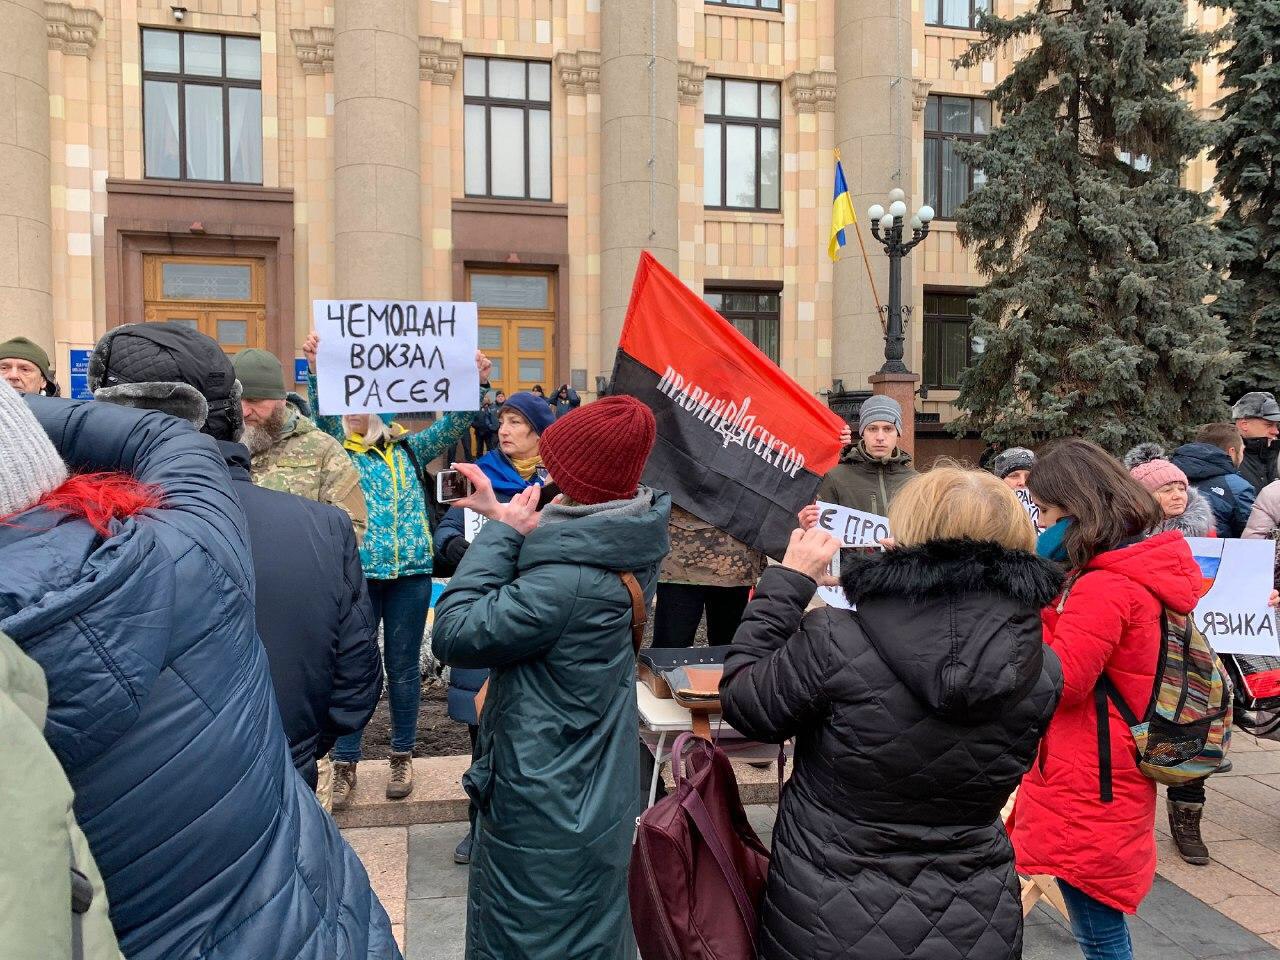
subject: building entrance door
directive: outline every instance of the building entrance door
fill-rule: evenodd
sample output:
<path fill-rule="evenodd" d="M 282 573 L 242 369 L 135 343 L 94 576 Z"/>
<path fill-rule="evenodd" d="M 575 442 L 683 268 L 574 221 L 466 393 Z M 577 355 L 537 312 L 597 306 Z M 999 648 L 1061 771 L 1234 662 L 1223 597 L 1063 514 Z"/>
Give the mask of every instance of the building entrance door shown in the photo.
<path fill-rule="evenodd" d="M 519 271 L 484 268 L 475 268 L 468 271 L 468 297 L 477 303 L 479 316 L 479 347 L 494 362 L 490 379 L 495 388 L 510 393 L 541 385 L 549 397 L 558 387 L 555 365 L 555 276 L 547 272 Z"/>
<path fill-rule="evenodd" d="M 187 325 L 215 339 L 226 353 L 233 354 L 250 347 L 266 348 L 266 297 L 265 266 L 261 259 L 167 255 L 144 256 L 144 319 L 148 322 L 171 321 Z"/>

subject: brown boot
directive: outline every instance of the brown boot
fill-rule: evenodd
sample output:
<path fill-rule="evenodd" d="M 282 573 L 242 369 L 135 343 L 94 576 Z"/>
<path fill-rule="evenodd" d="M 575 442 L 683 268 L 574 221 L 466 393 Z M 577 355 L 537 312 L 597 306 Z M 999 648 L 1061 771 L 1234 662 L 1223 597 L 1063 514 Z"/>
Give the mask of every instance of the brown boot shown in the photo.
<path fill-rule="evenodd" d="M 1168 808 L 1170 827 L 1175 844 L 1182 859 L 1193 865 L 1205 865 L 1210 861 L 1209 851 L 1201 836 L 1200 827 L 1204 804 L 1169 801 Z"/>
<path fill-rule="evenodd" d="M 386 798 L 391 799 L 401 799 L 407 797 L 413 790 L 412 752 L 392 752 L 390 756 L 390 777 L 386 790 Z"/>
<path fill-rule="evenodd" d="M 336 812 L 346 809 L 352 802 L 357 782 L 357 764 L 353 762 L 341 762 L 335 761 L 332 765 L 332 810 Z"/>

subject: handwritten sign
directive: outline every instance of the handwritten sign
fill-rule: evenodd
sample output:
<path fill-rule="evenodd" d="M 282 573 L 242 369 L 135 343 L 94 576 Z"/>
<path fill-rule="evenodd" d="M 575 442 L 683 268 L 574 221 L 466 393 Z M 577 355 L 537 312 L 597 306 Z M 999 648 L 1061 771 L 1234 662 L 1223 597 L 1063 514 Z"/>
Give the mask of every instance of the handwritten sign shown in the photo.
<path fill-rule="evenodd" d="M 464 534 L 465 538 L 468 543 L 474 542 L 481 528 L 488 522 L 488 518 L 475 512 L 470 508 L 464 508 Z"/>
<path fill-rule="evenodd" d="M 475 303 L 400 301 L 317 300 L 313 302 L 313 324 L 321 339 L 316 359 L 320 414 L 467 411 L 476 408 L 479 384 L 474 359 L 477 343 L 477 312 Z"/>
<path fill-rule="evenodd" d="M 887 517 L 829 503 L 818 501 L 819 512 L 818 527 L 826 531 L 840 541 L 842 548 L 880 546 L 879 541 L 891 536 Z M 830 587 L 819 587 L 818 594 L 828 605 L 845 609 L 853 609 L 840 586 Z M 832 564 L 832 574 L 839 578 L 839 553 Z"/>
<path fill-rule="evenodd" d="M 1027 512 L 1033 525 L 1037 530 L 1040 528 L 1039 521 L 1039 509 L 1032 499 L 1028 490 L 1024 488 L 1019 488 L 1014 491 L 1019 501 Z"/>
<path fill-rule="evenodd" d="M 1207 538 L 1187 538 L 1201 571 L 1202 597 L 1194 612 L 1194 620 L 1217 653 L 1280 656 L 1275 612 L 1266 604 L 1273 587 L 1273 569 L 1276 545 L 1271 540 L 1246 540 Z"/>

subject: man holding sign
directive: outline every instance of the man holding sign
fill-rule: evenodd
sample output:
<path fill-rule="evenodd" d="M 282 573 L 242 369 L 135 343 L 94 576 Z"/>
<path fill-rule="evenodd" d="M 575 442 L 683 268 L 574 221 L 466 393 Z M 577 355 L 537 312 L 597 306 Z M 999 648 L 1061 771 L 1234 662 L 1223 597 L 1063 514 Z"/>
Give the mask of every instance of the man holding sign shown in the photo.
<path fill-rule="evenodd" d="M 302 347 L 309 364 L 309 394 L 318 427 L 339 441 L 358 472 L 368 511 L 368 531 L 359 550 L 376 621 L 382 622 L 391 724 L 390 776 L 385 794 L 390 799 L 406 798 L 413 789 L 412 752 L 416 739 L 421 678 L 420 651 L 432 591 L 433 549 L 425 465 L 453 448 L 469 427 L 488 385 L 490 361 L 476 349 L 475 305 L 332 301 L 317 302 L 314 313 L 335 335 L 313 332 Z M 333 810 L 342 810 L 350 803 L 356 781 L 356 764 L 361 756 L 362 731 L 339 739 L 334 748 Z M 424 431 L 411 433 L 393 419 L 396 410 L 449 411 Z M 469 346 L 470 373 L 459 370 L 459 343 Z"/>

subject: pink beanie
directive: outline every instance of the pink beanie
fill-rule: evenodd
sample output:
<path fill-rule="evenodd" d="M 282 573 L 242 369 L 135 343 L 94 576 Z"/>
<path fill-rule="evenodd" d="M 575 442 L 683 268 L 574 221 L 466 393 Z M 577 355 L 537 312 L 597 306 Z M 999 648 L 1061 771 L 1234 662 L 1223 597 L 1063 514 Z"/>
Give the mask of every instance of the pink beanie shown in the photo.
<path fill-rule="evenodd" d="M 1137 465 L 1130 470 L 1131 476 L 1141 484 L 1149 491 L 1153 493 L 1168 483 L 1177 482 L 1187 486 L 1188 478 L 1182 470 L 1168 460 L 1160 459 L 1153 459 Z"/>

